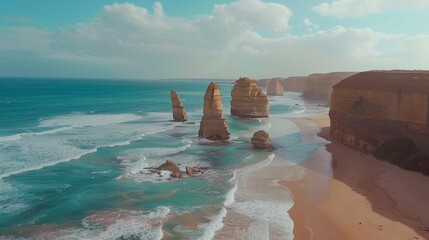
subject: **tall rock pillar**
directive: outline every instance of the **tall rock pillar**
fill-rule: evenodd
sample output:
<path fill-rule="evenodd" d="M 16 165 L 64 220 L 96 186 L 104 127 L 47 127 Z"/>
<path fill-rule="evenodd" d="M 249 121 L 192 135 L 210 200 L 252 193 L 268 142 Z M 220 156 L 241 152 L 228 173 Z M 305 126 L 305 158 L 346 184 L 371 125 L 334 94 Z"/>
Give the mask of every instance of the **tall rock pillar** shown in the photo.
<path fill-rule="evenodd" d="M 220 92 L 218 84 L 212 82 L 208 87 L 205 94 L 204 99 L 204 110 L 202 119 L 200 125 L 199 136 L 210 140 L 217 141 L 221 141 L 228 140 L 230 135 L 228 127 L 225 119 L 224 118 L 222 107 L 222 96 Z"/>
<path fill-rule="evenodd" d="M 174 121 L 183 122 L 187 121 L 187 114 L 178 95 L 177 94 L 174 90 L 171 90 L 170 95 L 172 104 L 173 112 L 173 117 Z"/>

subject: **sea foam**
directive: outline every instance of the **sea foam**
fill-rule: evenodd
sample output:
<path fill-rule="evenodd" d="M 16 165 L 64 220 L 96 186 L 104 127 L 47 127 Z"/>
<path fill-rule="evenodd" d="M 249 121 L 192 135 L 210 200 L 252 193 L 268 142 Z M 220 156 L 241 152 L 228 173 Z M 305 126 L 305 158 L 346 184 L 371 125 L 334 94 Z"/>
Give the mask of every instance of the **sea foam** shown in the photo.
<path fill-rule="evenodd" d="M 95 152 L 100 148 L 105 147 L 115 147 L 127 145 L 134 141 L 142 139 L 146 134 L 152 134 L 170 129 L 174 124 L 169 122 L 153 123 L 142 122 L 142 117 L 134 114 L 78 114 L 63 115 L 41 120 L 39 125 L 39 129 L 53 128 L 53 129 L 0 137 L 0 179 L 5 177 L 54 165 L 63 162 L 78 159 L 87 154 Z"/>
<path fill-rule="evenodd" d="M 83 228 L 77 229 L 68 229 L 42 233 L 38 238 L 46 239 L 57 238 L 68 240 L 80 239 L 87 240 L 98 239 L 102 240 L 121 239 L 144 239 L 153 240 L 162 239 L 163 236 L 162 225 L 165 219 L 170 212 L 169 207 L 159 207 L 151 211 L 129 210 L 122 209 L 99 212 L 89 216 L 82 220 Z"/>

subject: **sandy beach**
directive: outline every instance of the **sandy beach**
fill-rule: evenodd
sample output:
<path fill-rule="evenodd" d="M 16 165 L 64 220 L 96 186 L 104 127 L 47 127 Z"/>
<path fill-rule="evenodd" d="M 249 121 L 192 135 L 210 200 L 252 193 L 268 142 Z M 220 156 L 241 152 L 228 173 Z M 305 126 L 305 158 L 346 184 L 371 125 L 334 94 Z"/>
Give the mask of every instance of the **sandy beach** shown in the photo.
<path fill-rule="evenodd" d="M 279 181 L 282 185 L 287 187 L 293 195 L 294 205 L 289 212 L 294 222 L 294 235 L 295 239 L 403 239 L 429 239 L 429 209 L 426 205 L 429 201 L 429 178 L 421 174 L 404 170 L 396 166 L 377 160 L 371 156 L 349 148 L 333 139 L 332 142 L 319 149 L 302 165 L 305 169 L 305 175 L 300 181 Z M 309 129 L 303 124 L 303 120 L 312 121 L 318 125 L 321 130 L 319 136 L 329 139 L 329 118 L 326 114 L 310 118 L 292 119 L 303 134 Z"/>

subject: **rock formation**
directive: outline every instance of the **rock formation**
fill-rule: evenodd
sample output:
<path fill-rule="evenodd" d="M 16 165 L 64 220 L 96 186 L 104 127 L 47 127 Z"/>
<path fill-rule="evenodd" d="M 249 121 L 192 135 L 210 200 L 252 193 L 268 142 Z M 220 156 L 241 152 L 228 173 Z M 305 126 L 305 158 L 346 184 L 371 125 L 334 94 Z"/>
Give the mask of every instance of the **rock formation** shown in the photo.
<path fill-rule="evenodd" d="M 171 172 L 171 177 L 180 178 L 181 176 L 181 171 L 177 164 L 169 160 L 168 160 L 156 169 L 158 170 L 156 171 L 166 170 Z"/>
<path fill-rule="evenodd" d="M 295 77 L 290 77 L 282 79 L 281 82 L 285 91 L 292 92 L 303 92 L 304 90 L 305 83 L 307 79 L 307 77 L 299 76 L 293 76 Z"/>
<path fill-rule="evenodd" d="M 173 117 L 174 121 L 183 122 L 187 121 L 187 114 L 178 95 L 177 94 L 174 90 L 171 90 L 170 95 L 172 104 L 173 112 Z"/>
<path fill-rule="evenodd" d="M 200 125 L 199 136 L 210 140 L 217 141 L 221 141 L 228 140 L 230 135 L 228 127 L 225 119 L 224 118 L 222 107 L 222 96 L 220 92 L 218 84 L 212 82 L 208 87 L 205 94 L 204 99 L 204 107 L 203 116 Z"/>
<path fill-rule="evenodd" d="M 235 85 L 231 92 L 231 114 L 235 116 L 242 117 L 268 117 L 269 113 L 269 102 L 267 97 L 265 93 L 261 91 L 257 84 L 256 80 L 252 80 L 248 78 L 241 78 L 235 82 Z"/>
<path fill-rule="evenodd" d="M 329 102 L 330 97 L 332 93 L 332 87 L 339 82 L 344 79 L 356 74 L 356 72 L 331 72 L 333 73 L 319 74 L 312 74 L 308 76 L 305 82 L 303 93 L 303 98 L 309 100 L 320 100 Z"/>
<path fill-rule="evenodd" d="M 267 90 L 267 94 L 270 95 L 279 96 L 283 96 L 284 92 L 284 90 L 283 86 L 280 81 L 280 79 L 271 79 L 268 83 Z"/>
<path fill-rule="evenodd" d="M 251 142 L 254 148 L 257 149 L 273 149 L 273 146 L 269 137 L 269 134 L 266 132 L 262 130 L 255 132 L 251 140 Z"/>
<path fill-rule="evenodd" d="M 186 169 L 186 174 L 190 175 L 191 176 L 200 175 L 207 171 L 209 169 L 206 167 L 193 166 L 193 167 L 188 166 L 184 169 Z"/>
<path fill-rule="evenodd" d="M 427 153 L 429 148 L 429 71 L 370 71 L 359 73 L 343 80 L 334 86 L 331 99 L 330 117 L 331 121 L 331 134 L 334 138 L 343 142 L 349 146 L 365 152 L 372 153 L 386 142 L 391 140 L 399 137 L 409 139 L 414 142 L 420 150 Z M 396 153 L 394 159 L 399 158 Z"/>

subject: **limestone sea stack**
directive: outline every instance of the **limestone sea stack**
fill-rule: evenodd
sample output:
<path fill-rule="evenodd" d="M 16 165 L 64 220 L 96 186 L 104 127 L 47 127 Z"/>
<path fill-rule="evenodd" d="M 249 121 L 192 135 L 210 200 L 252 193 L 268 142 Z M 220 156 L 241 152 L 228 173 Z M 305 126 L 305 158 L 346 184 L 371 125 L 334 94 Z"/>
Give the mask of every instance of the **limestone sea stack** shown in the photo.
<path fill-rule="evenodd" d="M 267 96 L 257 85 L 257 81 L 246 78 L 241 78 L 235 82 L 235 85 L 231 92 L 231 114 L 235 116 L 252 118 L 255 117 L 269 117 L 269 102 Z"/>
<path fill-rule="evenodd" d="M 266 132 L 262 130 L 255 132 L 251 140 L 251 142 L 254 148 L 257 149 L 273 149 L 273 146 L 269 137 L 269 134 Z"/>
<path fill-rule="evenodd" d="M 271 79 L 268 83 L 267 89 L 267 93 L 268 95 L 279 96 L 283 96 L 284 92 L 284 89 L 282 83 L 281 84 L 280 79 Z"/>
<path fill-rule="evenodd" d="M 183 122 L 187 121 L 187 114 L 177 93 L 173 90 L 171 90 L 170 95 L 172 104 L 173 112 L 173 117 L 174 121 Z"/>
<path fill-rule="evenodd" d="M 200 125 L 199 136 L 210 140 L 217 141 L 223 141 L 228 140 L 230 135 L 228 127 L 225 119 L 224 118 L 222 107 L 222 96 L 220 92 L 219 87 L 216 83 L 211 82 L 206 91 L 204 98 L 204 107 L 203 116 Z"/>

